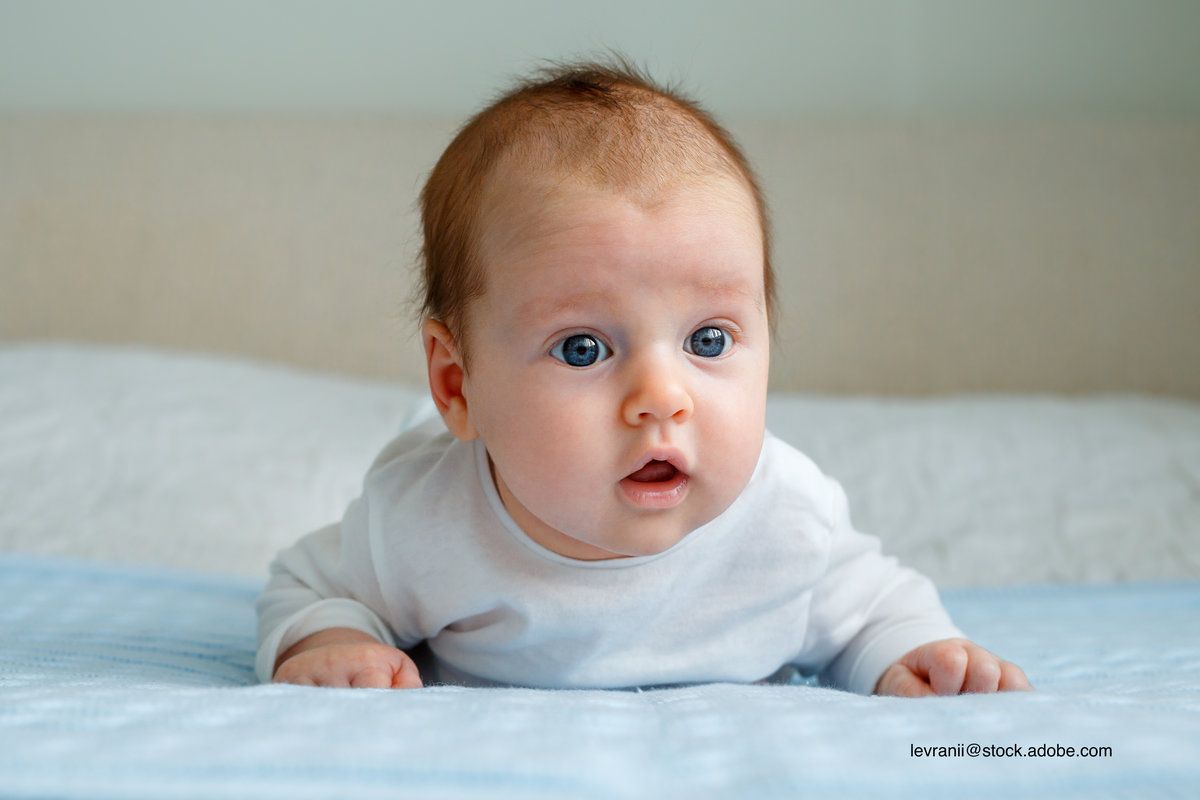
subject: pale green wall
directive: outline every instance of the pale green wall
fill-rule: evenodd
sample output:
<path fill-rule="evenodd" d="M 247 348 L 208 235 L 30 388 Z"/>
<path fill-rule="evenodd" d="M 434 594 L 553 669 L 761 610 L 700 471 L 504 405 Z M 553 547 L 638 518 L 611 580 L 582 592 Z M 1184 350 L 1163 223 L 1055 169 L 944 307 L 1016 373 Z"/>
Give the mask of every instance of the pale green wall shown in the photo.
<path fill-rule="evenodd" d="M 539 0 L 416 2 L 241 0 L 118 0 L 86 2 L 0 0 L 0 111 L 43 109 L 269 109 L 399 111 L 460 115 L 479 106 L 515 72 L 524 71 L 538 59 L 596 52 L 605 45 L 621 48 L 663 80 L 680 81 L 721 115 L 876 114 L 1045 114 L 1194 115 L 1200 113 L 1200 0 L 848 0 L 844 2 L 767 2 L 751 0 L 614 0 L 580 3 Z"/>

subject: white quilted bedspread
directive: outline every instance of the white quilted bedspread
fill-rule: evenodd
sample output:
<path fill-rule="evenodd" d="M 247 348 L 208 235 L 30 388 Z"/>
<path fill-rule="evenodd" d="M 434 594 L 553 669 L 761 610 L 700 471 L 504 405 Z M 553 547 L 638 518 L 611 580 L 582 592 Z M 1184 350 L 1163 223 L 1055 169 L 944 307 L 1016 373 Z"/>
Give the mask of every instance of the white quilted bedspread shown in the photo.
<path fill-rule="evenodd" d="M 304 372 L 260 363 L 136 348 L 35 344 L 0 347 L 0 551 L 58 554 L 264 577 L 272 555 L 302 534 L 340 518 L 375 454 L 406 421 L 432 412 L 425 389 Z M 1059 396 L 957 396 L 916 399 L 771 395 L 767 424 L 778 435 L 808 453 L 846 488 L 857 528 L 881 536 L 885 549 L 946 586 L 1200 578 L 1200 403 L 1131 395 Z"/>

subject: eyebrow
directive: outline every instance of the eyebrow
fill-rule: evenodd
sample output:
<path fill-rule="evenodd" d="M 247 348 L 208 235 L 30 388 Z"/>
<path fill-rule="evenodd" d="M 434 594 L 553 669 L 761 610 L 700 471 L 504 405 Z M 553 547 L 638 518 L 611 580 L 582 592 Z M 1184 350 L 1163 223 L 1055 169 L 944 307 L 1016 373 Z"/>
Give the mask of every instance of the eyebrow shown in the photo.
<path fill-rule="evenodd" d="M 526 321 L 553 318 L 565 312 L 583 307 L 598 305 L 611 309 L 615 304 L 607 292 L 592 290 L 555 298 L 537 298 L 520 306 L 516 315 L 519 320 Z M 751 300 L 758 311 L 762 312 L 762 301 L 758 294 L 746 288 L 743 282 L 714 279 L 705 279 L 688 285 L 705 295 L 731 299 L 742 298 Z"/>

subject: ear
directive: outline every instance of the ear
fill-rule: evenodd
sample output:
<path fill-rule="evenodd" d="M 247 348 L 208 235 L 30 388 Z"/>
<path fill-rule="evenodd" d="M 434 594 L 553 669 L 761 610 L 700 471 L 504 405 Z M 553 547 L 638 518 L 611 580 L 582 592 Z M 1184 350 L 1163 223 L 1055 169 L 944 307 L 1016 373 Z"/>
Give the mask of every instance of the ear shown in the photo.
<path fill-rule="evenodd" d="M 429 385 L 433 400 L 447 427 L 456 438 L 463 441 L 474 440 L 478 435 L 469 418 L 467 399 L 463 392 L 465 373 L 457 345 L 451 332 L 440 320 L 428 319 L 422 325 L 422 337 L 426 356 Z"/>

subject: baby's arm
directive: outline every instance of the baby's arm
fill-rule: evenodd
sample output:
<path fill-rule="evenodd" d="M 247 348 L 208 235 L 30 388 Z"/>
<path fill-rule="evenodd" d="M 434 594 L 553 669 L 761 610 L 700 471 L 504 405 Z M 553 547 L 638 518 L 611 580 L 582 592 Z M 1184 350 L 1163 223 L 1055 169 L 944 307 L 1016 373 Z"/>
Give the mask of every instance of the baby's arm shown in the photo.
<path fill-rule="evenodd" d="M 1028 690 L 1033 689 L 1020 666 L 1001 659 L 974 643 L 962 638 L 951 638 L 928 643 L 911 650 L 888 668 L 880 678 L 874 690 L 874 694 L 913 697 L 935 695 L 953 695 L 961 693 L 990 693 L 999 691 Z"/>
<path fill-rule="evenodd" d="M 354 542 L 343 541 L 343 526 L 332 525 L 308 535 L 277 556 L 271 567 L 271 578 L 257 602 L 259 629 L 259 650 L 255 669 L 260 680 L 320 686 L 411 688 L 423 686 L 414 661 L 396 645 L 393 631 L 373 609 L 385 607 L 378 584 L 361 554 L 354 551 Z"/>
<path fill-rule="evenodd" d="M 879 552 L 879 540 L 856 531 L 851 523 L 846 495 L 836 480 L 828 479 L 831 550 L 827 572 L 815 588 L 812 604 L 810 640 L 817 654 L 827 654 L 822 677 L 825 682 L 857 692 L 914 696 L 1031 688 L 1021 668 L 999 658 L 965 638 L 948 616 L 931 581 Z"/>
<path fill-rule="evenodd" d="M 318 632 L 299 641 L 277 659 L 273 677 L 276 682 L 343 688 L 421 688 L 423 684 L 413 659 L 399 649 L 383 644 L 364 632 L 348 628 L 334 628 Z"/>

